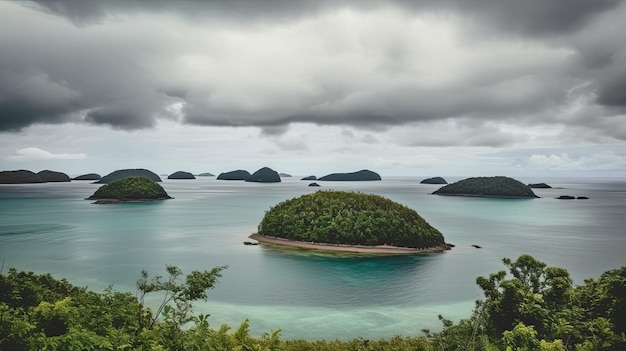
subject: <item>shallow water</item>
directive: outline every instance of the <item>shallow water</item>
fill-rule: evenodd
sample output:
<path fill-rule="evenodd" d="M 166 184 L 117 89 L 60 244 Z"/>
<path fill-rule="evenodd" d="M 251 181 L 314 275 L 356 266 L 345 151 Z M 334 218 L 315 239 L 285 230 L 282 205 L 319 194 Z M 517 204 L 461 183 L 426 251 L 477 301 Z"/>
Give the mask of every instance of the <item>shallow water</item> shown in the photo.
<path fill-rule="evenodd" d="M 209 301 L 196 304 L 197 313 L 211 313 L 210 322 L 215 326 L 226 322 L 234 327 L 247 318 L 251 320 L 251 331 L 256 334 L 280 328 L 284 338 L 325 339 L 403 335 L 419 335 L 422 328 L 439 329 L 438 314 L 453 319 L 469 316 L 474 300 L 482 297 L 474 278 L 503 269 L 501 259 L 527 253 L 552 265 L 567 268 L 577 283 L 611 269 L 626 265 L 623 253 L 626 248 L 626 182 L 607 179 L 519 179 L 524 182 L 545 182 L 564 189 L 534 189 L 541 199 L 522 200 L 429 196 L 439 186 L 419 184 L 420 178 L 386 178 L 380 182 L 321 182 L 322 189 L 352 190 L 382 195 L 413 208 L 444 234 L 446 241 L 457 245 L 451 252 L 421 256 L 365 257 L 354 255 L 335 255 L 243 245 L 269 207 L 281 201 L 317 190 L 294 177 L 275 185 L 221 181 L 210 178 L 191 180 L 165 180 L 162 184 L 174 200 L 152 203 L 112 205 L 94 205 L 84 199 L 97 189 L 99 185 L 83 182 L 18 185 L 0 185 L 0 258 L 7 267 L 51 273 L 99 291 L 112 283 L 116 289 L 134 291 L 134 283 L 143 268 L 154 274 L 164 274 L 165 264 L 174 264 L 186 271 L 228 265 L 218 285 L 209 293 Z M 590 196 L 589 200 L 555 200 L 558 195 Z M 482 249 L 473 249 L 472 244 L 482 245 Z"/>

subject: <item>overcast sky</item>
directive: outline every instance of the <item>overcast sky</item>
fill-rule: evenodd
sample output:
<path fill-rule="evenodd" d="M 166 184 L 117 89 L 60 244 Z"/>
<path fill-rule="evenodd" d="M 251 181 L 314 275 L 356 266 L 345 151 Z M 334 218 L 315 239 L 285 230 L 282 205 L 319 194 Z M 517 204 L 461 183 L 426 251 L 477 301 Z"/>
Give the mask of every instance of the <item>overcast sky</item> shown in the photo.
<path fill-rule="evenodd" d="M 73 175 L 91 172 L 105 174 L 120 168 L 148 168 L 160 174 L 179 170 L 218 173 L 235 169 L 255 170 L 266 165 L 280 172 L 303 175 L 371 169 L 383 175 L 428 176 L 506 175 L 511 176 L 626 176 L 626 0 L 398 0 L 394 1 L 344 0 L 150 1 L 42 0 L 38 1 L 0 1 L 0 170 L 25 169 L 53 169 Z"/>

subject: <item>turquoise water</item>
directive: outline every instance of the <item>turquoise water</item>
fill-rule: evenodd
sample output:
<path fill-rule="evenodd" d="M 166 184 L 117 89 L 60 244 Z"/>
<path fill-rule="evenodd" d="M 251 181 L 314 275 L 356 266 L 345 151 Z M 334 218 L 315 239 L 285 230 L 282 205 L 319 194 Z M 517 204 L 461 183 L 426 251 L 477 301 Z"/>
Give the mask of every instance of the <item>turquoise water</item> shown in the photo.
<path fill-rule="evenodd" d="M 564 189 L 535 189 L 540 199 L 518 200 L 429 196 L 439 186 L 419 184 L 420 178 L 397 178 L 375 182 L 338 183 L 322 182 L 322 189 L 352 190 L 382 195 L 413 208 L 443 233 L 447 241 L 457 246 L 450 252 L 422 256 L 364 257 L 353 255 L 334 256 L 326 254 L 242 245 L 269 207 L 283 200 L 318 190 L 307 187 L 308 182 L 290 178 L 278 184 L 261 184 L 220 181 L 210 178 L 187 181 L 166 180 L 161 185 L 176 199 L 155 203 L 112 205 L 94 205 L 84 199 L 97 189 L 98 185 L 80 182 L 54 184 L 0 185 L 0 258 L 6 267 L 50 273 L 95 290 L 101 290 L 111 283 L 118 290 L 135 291 L 134 284 L 143 268 L 154 274 L 163 274 L 165 264 L 174 264 L 187 271 L 228 264 L 218 285 L 209 293 L 209 301 L 196 304 L 196 312 L 211 313 L 210 321 L 215 327 L 226 322 L 234 327 L 250 318 L 252 332 L 256 334 L 280 328 L 284 338 L 326 339 L 345 339 L 361 336 L 369 338 L 419 334 L 422 328 L 439 329 L 438 313 L 452 319 L 468 316 L 475 300 L 482 297 L 474 278 L 503 269 L 500 259 L 528 253 L 552 265 L 567 268 L 577 283 L 611 269 L 626 265 L 623 253 L 626 249 L 626 181 L 600 179 L 519 179 L 525 182 L 545 182 Z M 556 201 L 558 195 L 590 196 L 590 200 Z M 473 249 L 472 244 L 482 245 L 482 249 Z"/>

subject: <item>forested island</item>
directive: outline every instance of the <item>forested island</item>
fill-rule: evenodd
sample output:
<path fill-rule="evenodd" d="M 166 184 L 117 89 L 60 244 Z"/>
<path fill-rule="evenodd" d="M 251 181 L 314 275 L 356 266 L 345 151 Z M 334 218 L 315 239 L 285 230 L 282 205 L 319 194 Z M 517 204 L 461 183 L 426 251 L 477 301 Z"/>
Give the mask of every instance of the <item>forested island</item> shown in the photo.
<path fill-rule="evenodd" d="M 598 278 L 585 280 L 582 286 L 574 286 L 568 270 L 558 267 L 550 267 L 528 255 L 522 255 L 517 260 L 503 259 L 506 270 L 477 278 L 476 283 L 483 290 L 484 298 L 478 301 L 470 316 L 455 323 L 439 315 L 443 328 L 435 333 L 423 328 L 422 334 L 398 336 L 386 339 L 371 340 L 366 336 L 348 341 L 330 340 L 281 340 L 279 329 L 256 336 L 251 336 L 247 319 L 235 331 L 224 325 L 217 330 L 209 325 L 209 315 L 194 315 L 193 302 L 208 299 L 208 290 L 214 288 L 226 268 L 222 266 L 203 271 L 193 271 L 185 276 L 177 266 L 166 266 L 167 277 L 151 276 L 143 270 L 137 282 L 137 293 L 120 292 L 110 288 L 101 293 L 73 285 L 65 279 L 57 280 L 49 274 L 37 274 L 9 269 L 6 275 L 0 271 L 0 350 L 23 351 L 50 350 L 192 350 L 375 351 L 455 351 L 460 350 L 483 351 L 569 351 L 626 350 L 626 267 L 607 271 Z M 143 303 L 155 293 L 166 297 L 152 310 Z"/>
<path fill-rule="evenodd" d="M 390 249 L 397 248 L 407 248 L 417 250 L 444 251 L 447 247 L 442 234 L 427 222 L 414 210 L 378 195 L 339 191 L 317 191 L 317 192 L 284 201 L 271 208 L 265 215 L 258 227 L 258 233 L 250 237 L 263 242 L 293 246 L 284 241 L 275 240 L 284 239 L 309 245 L 297 247 L 335 251 L 324 244 L 359 246 L 374 248 L 386 247 Z M 358 247 L 352 251 L 360 252 Z M 268 241 L 263 237 L 269 237 Z"/>
<path fill-rule="evenodd" d="M 152 201 L 170 199 L 171 198 L 160 185 L 149 179 L 144 177 L 127 177 L 102 186 L 86 200 L 98 200 L 95 202 L 99 204 L 108 203 L 117 203 L 129 202 Z"/>
<path fill-rule="evenodd" d="M 96 183 L 100 183 L 104 184 L 108 183 L 128 177 L 142 177 L 147 178 L 155 182 L 162 182 L 161 178 L 155 173 L 149 170 L 145 169 L 124 169 L 120 170 L 117 170 L 101 178 Z"/>
<path fill-rule="evenodd" d="M 332 173 L 322 177 L 321 177 L 316 180 L 325 181 L 379 181 L 382 179 L 378 173 L 368 170 L 360 170 L 360 171 L 344 173 Z"/>
<path fill-rule="evenodd" d="M 445 186 L 433 192 L 433 194 L 440 195 L 484 197 L 519 198 L 537 198 L 533 191 L 526 185 L 512 178 L 501 176 L 493 177 L 478 177 L 468 178 Z"/>

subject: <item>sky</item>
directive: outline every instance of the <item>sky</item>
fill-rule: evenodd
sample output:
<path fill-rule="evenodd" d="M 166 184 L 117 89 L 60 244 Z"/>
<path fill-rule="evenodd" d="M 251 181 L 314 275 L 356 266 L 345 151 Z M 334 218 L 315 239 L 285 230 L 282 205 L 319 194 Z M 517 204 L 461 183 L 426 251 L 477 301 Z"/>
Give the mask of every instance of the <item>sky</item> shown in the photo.
<path fill-rule="evenodd" d="M 72 175 L 95 172 L 103 175 L 122 168 L 147 168 L 162 175 L 179 171 L 220 173 L 240 168 L 253 172 L 264 166 L 295 175 L 314 175 L 370 169 L 384 176 L 581 176 L 626 177 L 626 0 L 306 0 L 158 1 L 42 0 L 38 1 L 0 1 L 0 170 L 56 170 Z"/>

